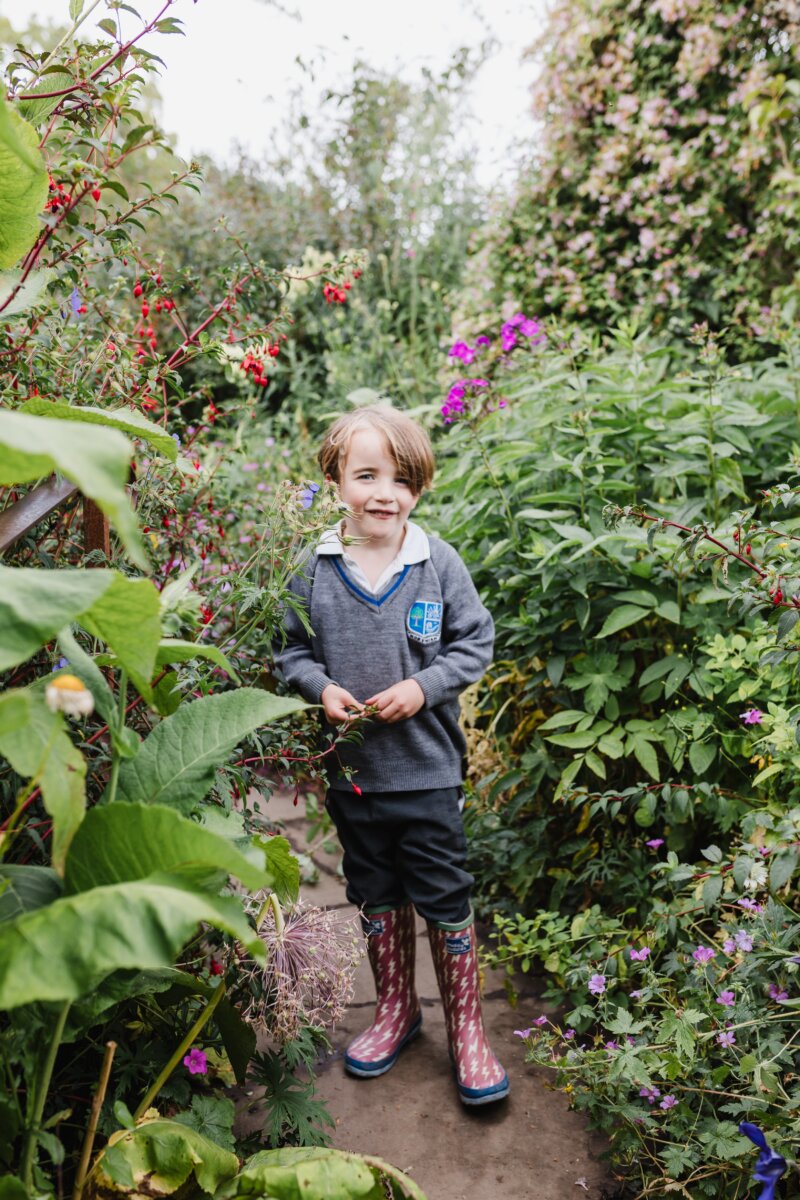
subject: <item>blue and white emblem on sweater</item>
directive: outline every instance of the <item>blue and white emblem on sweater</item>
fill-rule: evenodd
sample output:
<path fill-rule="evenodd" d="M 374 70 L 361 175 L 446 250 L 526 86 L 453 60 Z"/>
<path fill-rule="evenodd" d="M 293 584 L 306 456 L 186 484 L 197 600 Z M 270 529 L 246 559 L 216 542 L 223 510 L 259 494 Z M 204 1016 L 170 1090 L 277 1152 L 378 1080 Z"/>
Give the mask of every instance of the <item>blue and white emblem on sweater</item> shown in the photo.
<path fill-rule="evenodd" d="M 443 603 L 425 600 L 416 600 L 409 609 L 406 622 L 408 634 L 411 639 L 421 643 L 431 643 L 439 640 L 441 635 Z"/>

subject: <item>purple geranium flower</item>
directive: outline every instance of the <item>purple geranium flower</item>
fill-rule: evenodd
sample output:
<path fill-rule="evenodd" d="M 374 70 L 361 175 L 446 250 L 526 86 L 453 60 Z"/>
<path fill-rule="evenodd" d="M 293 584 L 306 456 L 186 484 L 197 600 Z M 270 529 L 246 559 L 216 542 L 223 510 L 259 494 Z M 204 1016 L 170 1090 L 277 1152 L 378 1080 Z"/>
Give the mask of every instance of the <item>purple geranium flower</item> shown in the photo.
<path fill-rule="evenodd" d="M 632 961 L 645 961 L 649 956 L 651 952 L 650 947 L 645 946 L 638 950 L 631 948 L 630 957 Z"/>
<path fill-rule="evenodd" d="M 676 1097 L 672 1093 L 664 1096 L 659 1106 L 663 1110 L 668 1110 L 676 1106 L 677 1102 Z"/>
<path fill-rule="evenodd" d="M 716 1041 L 723 1047 L 731 1047 L 736 1043 L 736 1039 L 732 1030 L 726 1030 L 717 1035 Z"/>
<path fill-rule="evenodd" d="M 746 910 L 755 914 L 761 913 L 764 907 L 748 897 L 742 897 L 737 902 L 739 906 Z"/>
<path fill-rule="evenodd" d="M 692 954 L 692 958 L 699 964 L 706 964 L 716 957 L 715 951 L 711 947 L 707 947 L 702 945 L 698 945 Z"/>
<path fill-rule="evenodd" d="M 744 930 L 740 930 L 735 935 L 735 942 L 738 949 L 743 952 L 750 952 L 753 948 L 753 940 L 751 935 Z"/>
<path fill-rule="evenodd" d="M 606 978 L 603 974 L 595 973 L 590 978 L 588 985 L 588 989 L 592 994 L 601 995 L 606 991 Z"/>
<path fill-rule="evenodd" d="M 781 1001 L 789 999 L 787 990 L 786 991 L 778 985 L 774 984 L 770 984 L 768 987 L 768 993 L 771 999 L 775 1001 Z"/>
<path fill-rule="evenodd" d="M 645 1086 L 641 1088 L 640 1087 L 639 1096 L 646 1099 L 649 1104 L 653 1104 L 655 1101 L 661 1094 L 659 1089 L 655 1087 L 649 1087 Z"/>
<path fill-rule="evenodd" d="M 664 838 L 653 838 L 645 842 L 646 846 L 651 849 L 657 849 L 664 844 Z"/>
<path fill-rule="evenodd" d="M 764 713 L 760 710 L 754 707 L 740 714 L 740 718 L 745 725 L 757 725 L 762 723 Z"/>
<path fill-rule="evenodd" d="M 183 1064 L 191 1075 L 202 1074 L 206 1074 L 208 1069 L 208 1062 L 206 1054 L 201 1050 L 193 1047 L 188 1054 L 183 1059 Z"/>
<path fill-rule="evenodd" d="M 735 1003 L 735 993 L 731 990 L 723 990 L 716 998 L 716 1003 L 724 1007 L 732 1007 Z"/>
<path fill-rule="evenodd" d="M 516 1036 L 523 1039 L 527 1039 L 531 1034 L 533 1029 L 529 1028 L 524 1030 L 514 1030 L 514 1036 Z"/>

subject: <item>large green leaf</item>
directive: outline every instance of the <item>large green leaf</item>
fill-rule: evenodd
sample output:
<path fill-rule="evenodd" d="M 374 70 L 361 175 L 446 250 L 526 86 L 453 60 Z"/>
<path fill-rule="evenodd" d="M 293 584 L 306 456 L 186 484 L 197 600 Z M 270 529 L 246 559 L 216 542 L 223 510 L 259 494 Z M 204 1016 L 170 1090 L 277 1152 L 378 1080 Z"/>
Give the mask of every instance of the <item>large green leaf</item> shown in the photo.
<path fill-rule="evenodd" d="M 18 411 L 35 416 L 41 416 L 112 427 L 127 435 L 144 439 L 162 454 L 173 462 L 177 459 L 178 448 L 174 439 L 163 427 L 147 419 L 140 410 L 126 406 L 115 409 L 105 409 L 89 406 L 79 407 L 56 403 L 38 398 L 31 398 Z"/>
<path fill-rule="evenodd" d="M 114 573 L 110 586 L 79 619 L 88 631 L 106 642 L 141 694 L 148 702 L 152 700 L 151 680 L 154 672 L 157 652 L 161 636 L 161 626 L 159 594 L 149 579 L 129 579 L 118 573 Z"/>
<path fill-rule="evenodd" d="M 11 568 L 0 565 L 0 627 L 2 634 L 0 641 L 0 672 L 25 662 L 41 647 L 53 639 L 60 630 L 90 608 L 112 584 L 113 572 L 102 570 L 40 570 L 32 568 Z"/>
<path fill-rule="evenodd" d="M 111 972 L 123 969 L 149 970 L 170 966 L 182 947 L 203 922 L 231 934 L 256 958 L 264 959 L 263 945 L 250 928 L 238 899 L 188 890 L 180 881 L 157 875 L 145 879 L 97 888 L 61 899 L 0 926 L 0 1009 L 41 1001 L 72 1001 L 88 994 Z"/>
<path fill-rule="evenodd" d="M 65 720 L 60 713 L 51 713 L 45 702 L 42 684 L 29 688 L 9 691 L 0 695 L 0 756 L 5 757 L 17 773 L 26 779 L 37 779 L 45 809 L 53 820 L 52 843 L 52 866 L 61 873 L 68 847 L 83 818 L 86 803 L 85 790 L 86 762 L 66 732 Z M 24 710 L 25 722 L 19 720 Z"/>
<path fill-rule="evenodd" d="M 96 426 L 88 429 L 80 423 L 33 416 L 18 412 L 2 411 L 0 415 L 0 485 L 30 482 L 56 471 L 75 483 L 83 494 L 93 499 L 113 523 L 131 559 L 144 569 L 149 571 L 149 565 L 125 487 L 132 454 L 132 445 L 118 430 Z"/>
<path fill-rule="evenodd" d="M 76 893 L 100 886 L 145 878 L 156 872 L 172 874 L 187 870 L 221 870 L 237 878 L 253 891 L 272 887 L 272 874 L 267 868 L 267 848 L 252 842 L 243 848 L 165 806 L 117 803 L 95 808 L 87 814 L 73 842 L 66 862 L 65 885 L 68 893 Z"/>
<path fill-rule="evenodd" d="M 213 1193 L 234 1176 L 238 1168 L 237 1157 L 194 1130 L 176 1122 L 159 1119 L 142 1123 L 135 1128 L 112 1135 L 87 1178 L 83 1193 L 85 1200 L 109 1200 L 113 1195 L 167 1197 L 179 1191 L 185 1197 Z"/>
<path fill-rule="evenodd" d="M 25 912 L 34 910 L 52 902 L 63 893 L 63 885 L 57 873 L 49 868 L 16 864 L 0 864 L 0 923 L 16 918 Z"/>
<path fill-rule="evenodd" d="M 607 616 L 602 628 L 597 635 L 597 639 L 606 637 L 618 632 L 637 622 L 643 618 L 652 615 L 649 611 L 633 604 L 622 604 L 616 608 Z"/>
<path fill-rule="evenodd" d="M 68 627 L 58 633 L 58 645 L 69 661 L 69 672 L 80 679 L 92 694 L 96 708 L 108 726 L 114 750 L 123 757 L 133 757 L 139 748 L 139 739 L 132 729 L 126 727 L 118 728 L 118 703 L 95 660 L 83 650 Z"/>
<path fill-rule="evenodd" d="M 39 219 L 46 201 L 48 189 L 48 176 L 45 162 L 38 148 L 39 136 L 0 95 L 0 269 L 11 267 L 33 246 L 42 228 Z"/>
<path fill-rule="evenodd" d="M 22 281 L 22 270 L 0 271 L 0 304 L 4 304 L 2 315 L 3 320 L 27 312 L 38 303 L 46 299 L 45 288 L 56 273 L 48 268 L 31 271 Z M 10 301 L 4 303 L 16 288 L 18 289 Z"/>
<path fill-rule="evenodd" d="M 19 102 L 19 111 L 21 116 L 33 125 L 38 125 L 44 121 L 64 97 L 48 95 L 44 97 L 27 99 Z M 40 93 L 48 93 L 60 91 L 71 86 L 76 81 L 66 70 L 50 71 L 40 79 L 33 87 L 24 89 L 28 97 L 36 97 Z"/>
<path fill-rule="evenodd" d="M 174 639 L 161 639 L 156 659 L 156 666 L 189 661 L 200 657 L 208 659 L 225 670 L 234 682 L 238 681 L 238 675 L 229 660 L 216 645 L 209 643 L 198 643 Z"/>
<path fill-rule="evenodd" d="M 299 891 L 300 873 L 299 859 L 292 853 L 288 840 L 280 835 L 271 837 L 255 839 L 265 852 L 269 869 L 273 879 L 272 887 L 282 901 L 293 901 L 297 899 Z"/>
<path fill-rule="evenodd" d="M 197 806 L 213 785 L 216 768 L 225 764 L 230 753 L 243 738 L 266 724 L 307 707 L 303 702 L 284 697 L 278 697 L 257 689 L 241 688 L 232 692 L 203 698 L 181 706 L 176 713 L 162 721 L 147 738 L 135 759 L 122 764 L 119 776 L 118 797 L 125 800 L 167 804 L 188 811 Z"/>
<path fill-rule="evenodd" d="M 288 1147 L 258 1153 L 249 1160 L 240 1174 L 220 1190 L 219 1197 L 231 1200 L 235 1197 L 268 1197 L 272 1200 L 339 1200 L 383 1200 L 389 1194 L 397 1200 L 425 1200 L 424 1194 L 408 1176 L 380 1159 L 326 1147 L 301 1148 Z M 384 1178 L 388 1181 L 390 1190 L 384 1186 Z"/>

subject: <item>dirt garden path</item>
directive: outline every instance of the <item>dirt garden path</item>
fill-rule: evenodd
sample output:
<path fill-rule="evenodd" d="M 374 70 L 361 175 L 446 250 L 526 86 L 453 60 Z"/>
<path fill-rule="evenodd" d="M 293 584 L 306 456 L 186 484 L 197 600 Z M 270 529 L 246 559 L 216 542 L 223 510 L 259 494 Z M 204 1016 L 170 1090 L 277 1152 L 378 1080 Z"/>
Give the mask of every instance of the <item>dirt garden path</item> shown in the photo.
<path fill-rule="evenodd" d="M 458 1100 L 449 1065 L 443 1016 L 423 921 L 419 921 L 417 979 L 423 1014 L 423 1034 L 405 1050 L 391 1072 L 374 1080 L 358 1080 L 344 1074 L 342 1055 L 349 1040 L 369 1024 L 374 996 L 372 978 L 366 958 L 358 971 L 354 1000 L 342 1023 L 332 1032 L 333 1053 L 318 1068 L 318 1097 L 326 1103 L 337 1124 L 332 1143 L 339 1148 L 377 1155 L 408 1172 L 431 1200 L 529 1200 L 601 1200 L 607 1189 L 614 1192 L 606 1166 L 599 1158 L 603 1140 L 589 1132 L 579 1114 L 569 1112 L 562 1094 L 545 1089 L 546 1072 L 525 1065 L 522 1043 L 512 1033 L 548 1008 L 536 1000 L 535 981 L 521 981 L 522 994 L 516 1012 L 508 1006 L 499 973 L 486 978 L 483 1012 L 493 1047 L 510 1075 L 510 1098 L 484 1110 L 466 1110 Z M 342 879 L 336 873 L 338 858 L 319 850 L 314 856 L 320 881 L 302 886 L 301 894 L 307 901 L 328 907 L 348 908 Z M 275 795 L 269 803 L 270 816 L 285 823 L 285 832 L 297 852 L 307 852 L 306 825 L 301 806 L 294 807 L 289 796 Z"/>

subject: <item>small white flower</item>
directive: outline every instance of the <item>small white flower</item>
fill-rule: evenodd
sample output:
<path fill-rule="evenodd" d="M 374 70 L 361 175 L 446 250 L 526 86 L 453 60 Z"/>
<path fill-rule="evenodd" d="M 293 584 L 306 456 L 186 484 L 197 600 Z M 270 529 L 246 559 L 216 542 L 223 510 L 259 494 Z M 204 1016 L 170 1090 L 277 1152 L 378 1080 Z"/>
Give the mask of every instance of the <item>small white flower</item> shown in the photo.
<path fill-rule="evenodd" d="M 69 674 L 60 674 L 47 685 L 45 695 L 47 705 L 51 712 L 63 712 L 69 717 L 76 718 L 90 715 L 94 708 L 94 700 L 91 693 L 77 677 Z"/>
<path fill-rule="evenodd" d="M 744 882 L 744 888 L 751 890 L 758 890 L 766 885 L 768 876 L 766 868 L 760 864 L 756 864 L 751 869 L 749 875 Z"/>

